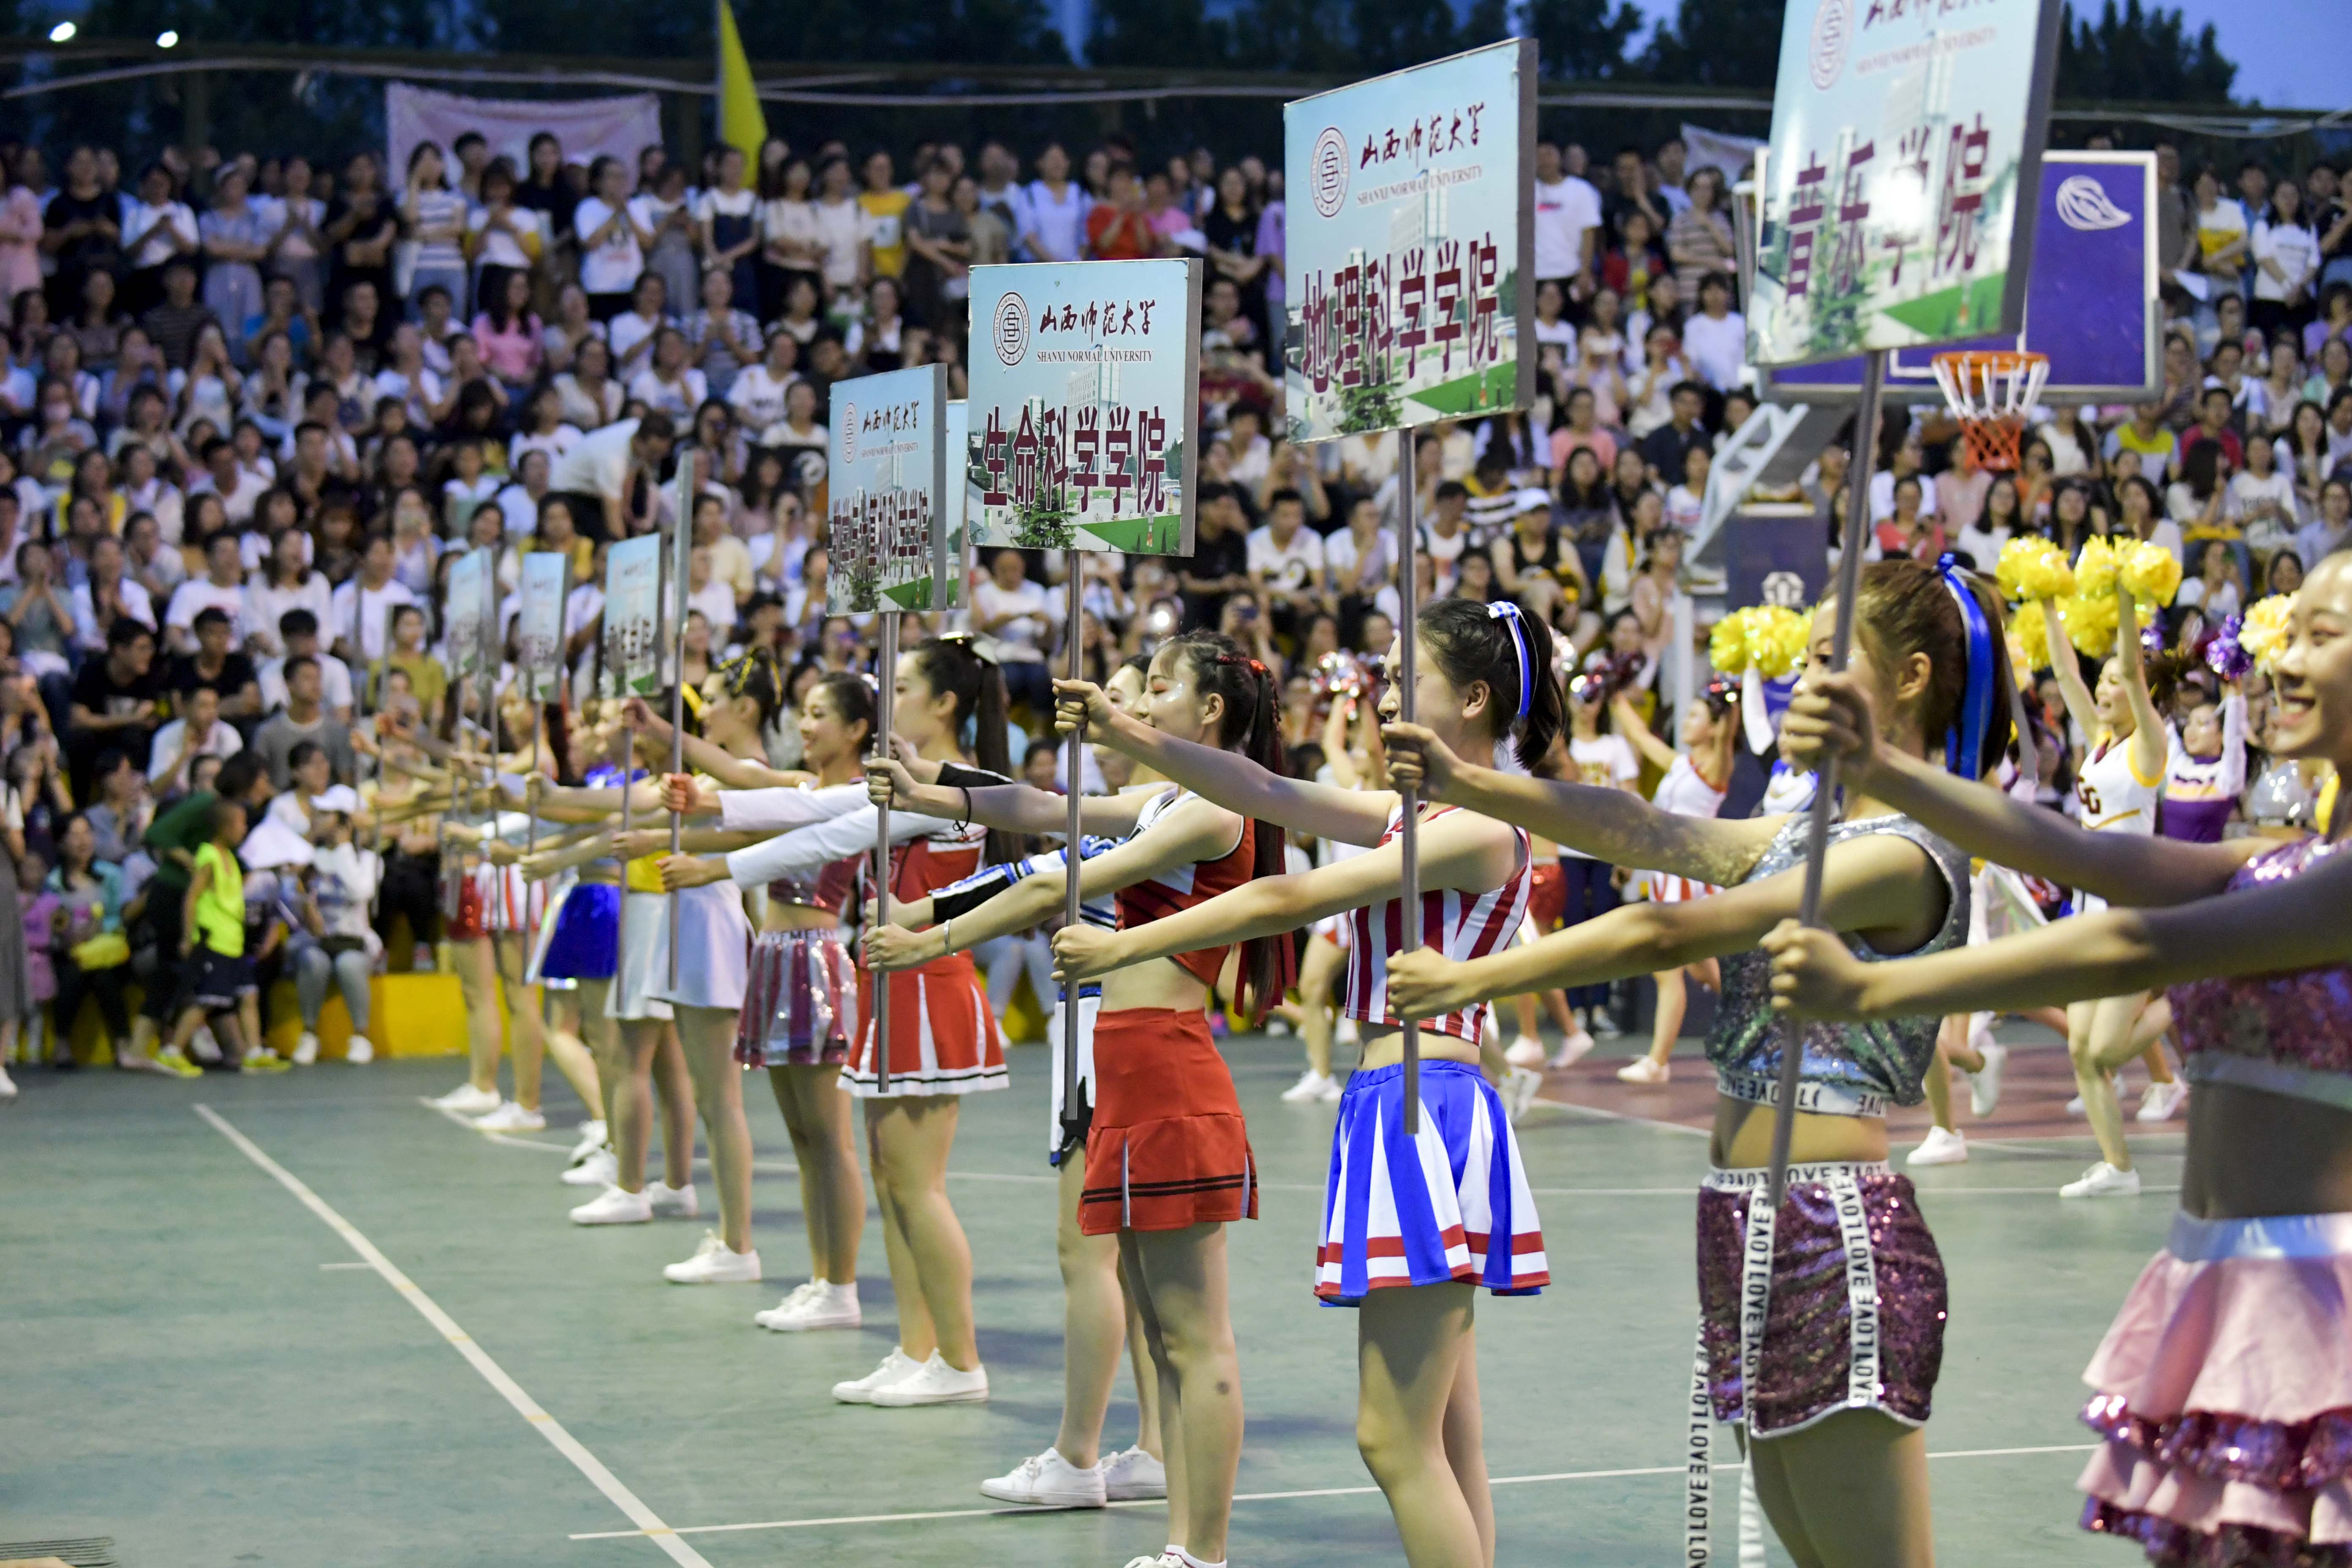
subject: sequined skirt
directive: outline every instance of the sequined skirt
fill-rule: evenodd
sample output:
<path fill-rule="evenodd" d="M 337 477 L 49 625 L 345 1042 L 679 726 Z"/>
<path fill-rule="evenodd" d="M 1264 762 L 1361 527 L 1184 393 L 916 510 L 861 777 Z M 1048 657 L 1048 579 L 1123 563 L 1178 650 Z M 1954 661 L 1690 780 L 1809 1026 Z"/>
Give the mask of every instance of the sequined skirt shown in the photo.
<path fill-rule="evenodd" d="M 737 1061 L 748 1067 L 839 1065 L 847 1059 L 847 1041 L 856 1031 L 856 978 L 853 958 L 837 930 L 761 931 L 754 939 L 734 1053 Z"/>
<path fill-rule="evenodd" d="M 2138 1541 L 2152 1562 L 2175 1568 L 2352 1568 L 2352 1213 L 2210 1221 L 2177 1214 L 2167 1247 L 2144 1269 L 2083 1376 L 2095 1392 L 2083 1419 L 2106 1440 L 2082 1474 L 2084 1529 Z"/>
<path fill-rule="evenodd" d="M 1760 1235 L 1750 1234 L 1750 1211 L 1767 1179 L 1762 1169 L 1712 1171 L 1701 1189 L 1697 1215 L 1697 1252 L 1704 1374 L 1715 1417 L 1768 1437 L 1801 1429 L 1843 1410 L 1874 1408 L 1910 1426 L 1926 1423 L 1940 1364 L 1948 1302 L 1944 1268 L 1908 1179 L 1882 1163 L 1827 1163 L 1792 1166 L 1780 1215 Z"/>

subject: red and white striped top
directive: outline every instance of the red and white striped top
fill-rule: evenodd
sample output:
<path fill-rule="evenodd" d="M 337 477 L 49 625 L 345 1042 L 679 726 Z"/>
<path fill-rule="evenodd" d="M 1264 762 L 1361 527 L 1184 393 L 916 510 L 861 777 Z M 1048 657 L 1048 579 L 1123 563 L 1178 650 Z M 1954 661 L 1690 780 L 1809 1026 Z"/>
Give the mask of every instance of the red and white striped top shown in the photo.
<path fill-rule="evenodd" d="M 1516 863 L 1510 877 L 1498 888 L 1478 894 L 1451 889 L 1430 889 L 1422 893 L 1422 944 L 1460 963 L 1496 952 L 1511 941 L 1527 916 L 1532 879 L 1529 835 L 1515 826 Z M 1349 912 L 1349 965 L 1343 1014 L 1379 1029 L 1402 1028 L 1388 1013 L 1387 956 L 1404 946 L 1403 903 L 1394 900 Z M 1477 1044 L 1488 1003 L 1480 1003 L 1421 1023 L 1423 1028 Z M 1401 804 L 1380 841 L 1383 846 L 1402 832 Z M 1423 825 L 1459 808 L 1442 805 L 1423 818 Z"/>
<path fill-rule="evenodd" d="M 1157 877 L 1118 890 L 1115 896 L 1119 930 L 1132 930 L 1200 905 L 1245 884 L 1253 878 L 1255 822 L 1244 817 L 1235 846 L 1221 857 L 1169 870 Z M 1171 955 L 1172 961 L 1211 988 L 1216 987 L 1230 944 Z M 1130 838 L 1139 837 L 1191 792 L 1179 788 L 1156 796 L 1139 812 Z"/>

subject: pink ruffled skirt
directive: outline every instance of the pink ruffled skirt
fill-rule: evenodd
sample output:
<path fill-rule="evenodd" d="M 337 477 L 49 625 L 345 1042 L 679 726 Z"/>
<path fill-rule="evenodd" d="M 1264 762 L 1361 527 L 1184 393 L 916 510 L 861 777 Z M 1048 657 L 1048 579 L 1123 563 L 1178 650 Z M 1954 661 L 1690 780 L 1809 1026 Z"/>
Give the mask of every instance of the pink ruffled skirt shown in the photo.
<path fill-rule="evenodd" d="M 2352 1213 L 2209 1221 L 2177 1215 L 2167 1247 L 2146 1267 L 2084 1375 L 2095 1393 L 2083 1418 L 2106 1439 L 2077 1483 L 2087 1495 L 2084 1528 L 2138 1541 L 2153 1563 L 2193 1568 L 2352 1568 Z"/>

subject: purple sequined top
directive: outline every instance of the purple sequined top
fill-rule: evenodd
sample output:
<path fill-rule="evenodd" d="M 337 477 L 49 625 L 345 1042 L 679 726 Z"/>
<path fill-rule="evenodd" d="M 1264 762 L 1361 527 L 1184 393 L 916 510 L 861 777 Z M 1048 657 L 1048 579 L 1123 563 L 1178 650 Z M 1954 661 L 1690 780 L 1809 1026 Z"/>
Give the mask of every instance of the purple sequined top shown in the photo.
<path fill-rule="evenodd" d="M 2352 964 L 2336 964 L 2273 973 L 2202 980 L 2168 988 L 2179 1044 L 2190 1080 L 2231 1082 L 2352 1109 Z M 2270 886 L 2306 873 L 2344 850 L 2345 842 L 2311 837 L 2257 855 L 2230 879 L 2230 891 Z"/>

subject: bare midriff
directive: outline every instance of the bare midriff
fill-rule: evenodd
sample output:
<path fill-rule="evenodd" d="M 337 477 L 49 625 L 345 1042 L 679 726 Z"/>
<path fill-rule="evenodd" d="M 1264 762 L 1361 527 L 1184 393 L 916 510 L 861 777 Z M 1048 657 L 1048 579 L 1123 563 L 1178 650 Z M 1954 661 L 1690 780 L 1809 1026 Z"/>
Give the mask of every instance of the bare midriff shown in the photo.
<path fill-rule="evenodd" d="M 1884 1162 L 1888 1157 L 1888 1140 L 1883 1117 L 1848 1116 L 1799 1111 L 1792 1129 L 1791 1163 Z M 1717 1169 L 1763 1168 L 1769 1164 L 1774 1116 L 1770 1107 L 1726 1096 L 1718 1096 L 1710 1148 L 1711 1160 Z"/>
<path fill-rule="evenodd" d="M 2352 1110 L 2234 1084 L 2207 1082 L 2197 1085 L 2189 1100 L 2186 1161 L 2180 1195 L 2180 1209 L 2192 1216 L 2208 1219 L 2352 1212 Z"/>
<path fill-rule="evenodd" d="M 1418 1032 L 1419 1054 L 1423 1060 L 1443 1060 L 1475 1064 L 1479 1058 L 1478 1047 L 1458 1037 L 1423 1028 Z M 1380 1036 L 1364 1044 L 1360 1067 L 1364 1070 L 1397 1065 L 1402 1061 L 1402 1035 L 1401 1031 Z"/>
<path fill-rule="evenodd" d="M 767 932 L 796 931 L 834 929 L 841 923 L 841 917 L 834 910 L 816 905 L 783 902 L 772 899 L 767 901 L 761 920 L 761 931 Z"/>

